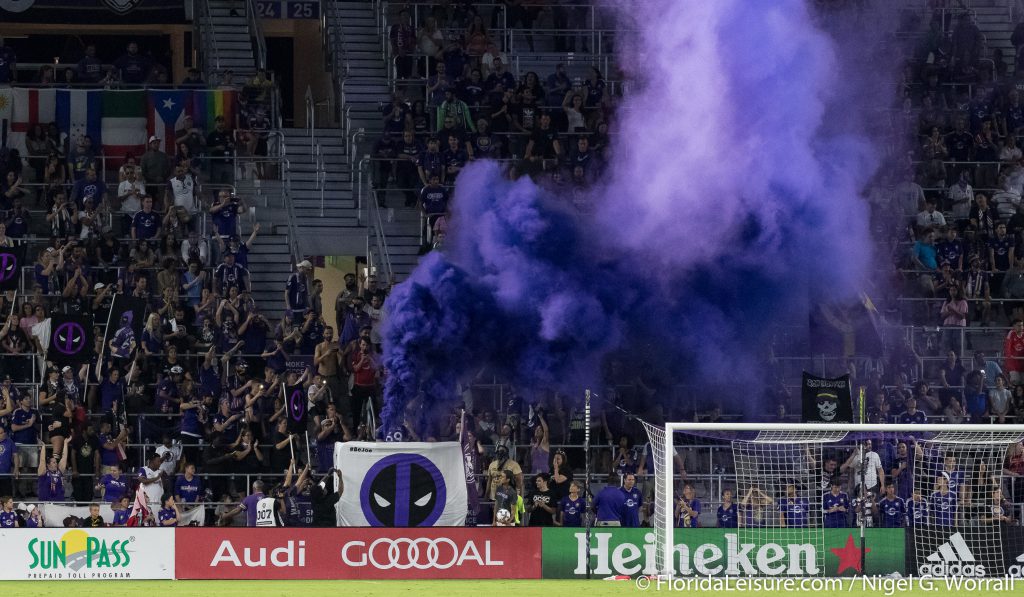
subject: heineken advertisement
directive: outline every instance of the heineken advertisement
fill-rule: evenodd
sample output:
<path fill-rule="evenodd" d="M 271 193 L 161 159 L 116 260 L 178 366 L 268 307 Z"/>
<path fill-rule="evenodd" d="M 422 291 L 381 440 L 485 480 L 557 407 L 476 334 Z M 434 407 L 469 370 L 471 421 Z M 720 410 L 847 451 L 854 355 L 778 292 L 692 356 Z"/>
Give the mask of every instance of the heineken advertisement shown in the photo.
<path fill-rule="evenodd" d="M 675 529 L 675 569 L 677 574 L 705 576 L 849 576 L 864 572 L 858 529 L 779 529 L 752 531 L 711 528 Z M 657 574 L 655 535 L 652 529 L 596 528 L 592 530 L 590 565 L 595 576 Z M 542 570 L 543 578 L 579 578 L 587 575 L 586 537 L 584 529 L 552 528 L 543 530 Z M 866 529 L 866 567 L 869 574 L 905 573 L 904 529 Z"/>

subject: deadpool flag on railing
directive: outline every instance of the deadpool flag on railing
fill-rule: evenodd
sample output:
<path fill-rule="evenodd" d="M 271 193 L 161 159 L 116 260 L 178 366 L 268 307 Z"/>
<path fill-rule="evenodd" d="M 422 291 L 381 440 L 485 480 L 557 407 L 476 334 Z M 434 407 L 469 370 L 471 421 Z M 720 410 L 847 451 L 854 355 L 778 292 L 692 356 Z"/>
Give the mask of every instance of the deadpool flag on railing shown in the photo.
<path fill-rule="evenodd" d="M 20 272 L 21 268 L 24 264 L 25 249 L 24 245 L 20 245 L 13 247 L 0 247 L 0 290 L 18 290 Z"/>
<path fill-rule="evenodd" d="M 853 423 L 853 414 L 849 374 L 836 378 L 822 378 L 804 372 L 802 386 L 802 419 L 804 423 Z"/>
<path fill-rule="evenodd" d="M 60 365 L 76 365 L 92 361 L 94 354 L 93 321 L 91 316 L 52 315 L 50 325 L 50 333 L 46 356 L 47 360 Z"/>
<path fill-rule="evenodd" d="M 308 411 L 308 400 L 302 384 L 293 386 L 283 386 L 285 402 L 287 413 L 288 432 L 301 435 L 307 432 Z"/>

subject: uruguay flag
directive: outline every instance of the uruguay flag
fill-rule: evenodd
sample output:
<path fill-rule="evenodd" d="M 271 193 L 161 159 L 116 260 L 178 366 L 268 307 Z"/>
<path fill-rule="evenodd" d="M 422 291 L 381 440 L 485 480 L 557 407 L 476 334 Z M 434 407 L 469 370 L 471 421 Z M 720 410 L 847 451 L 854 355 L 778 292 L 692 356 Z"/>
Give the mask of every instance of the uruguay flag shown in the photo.
<path fill-rule="evenodd" d="M 191 98 L 191 91 L 167 90 L 149 90 L 148 131 L 150 136 L 155 135 L 161 139 L 160 149 L 169 154 L 176 154 L 175 141 L 175 130 L 181 125 Z"/>
<path fill-rule="evenodd" d="M 57 90 L 55 100 L 55 119 L 60 130 L 69 136 L 71 148 L 75 146 L 79 138 L 84 135 L 90 136 L 92 140 L 92 147 L 98 149 L 102 144 L 101 134 L 102 128 L 102 91 L 94 90 Z"/>

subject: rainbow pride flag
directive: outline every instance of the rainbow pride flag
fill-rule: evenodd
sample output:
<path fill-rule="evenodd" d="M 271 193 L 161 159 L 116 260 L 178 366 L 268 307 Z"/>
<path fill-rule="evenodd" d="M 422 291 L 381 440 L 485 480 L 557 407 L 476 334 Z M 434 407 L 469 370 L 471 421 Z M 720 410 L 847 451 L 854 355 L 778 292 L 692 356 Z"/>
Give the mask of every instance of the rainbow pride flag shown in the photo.
<path fill-rule="evenodd" d="M 214 121 L 217 116 L 223 116 L 229 129 L 236 128 L 236 116 L 238 112 L 237 101 L 237 90 L 197 90 L 192 92 L 192 103 L 190 112 L 195 126 L 208 133 L 214 129 Z"/>

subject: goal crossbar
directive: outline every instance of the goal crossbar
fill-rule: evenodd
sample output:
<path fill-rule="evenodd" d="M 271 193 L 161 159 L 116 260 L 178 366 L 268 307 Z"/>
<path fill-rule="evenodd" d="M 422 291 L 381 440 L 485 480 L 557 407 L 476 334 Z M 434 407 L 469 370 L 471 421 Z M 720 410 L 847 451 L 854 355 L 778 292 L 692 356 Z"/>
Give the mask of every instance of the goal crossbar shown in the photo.
<path fill-rule="evenodd" d="M 888 433 L 919 434 L 956 434 L 975 433 L 982 437 L 997 434 L 1011 441 L 1024 441 L 1024 424 L 881 424 L 845 423 L 834 424 L 812 423 L 700 422 L 666 422 L 664 426 L 664 454 L 674 454 L 674 432 L 717 433 L 765 432 L 791 432 L 795 433 L 818 432 L 830 434 L 828 441 L 840 441 L 850 436 L 859 437 L 859 434 L 884 434 Z M 663 483 L 661 499 L 670 511 L 664 517 L 666 527 L 660 548 L 666 562 L 670 562 L 674 547 L 674 537 L 671 531 L 674 525 L 670 512 L 674 501 L 674 488 L 669 471 L 669 482 Z M 673 575 L 673 569 L 670 563 L 667 570 L 658 572 Z M 667 466 L 672 467 L 670 458 Z"/>

